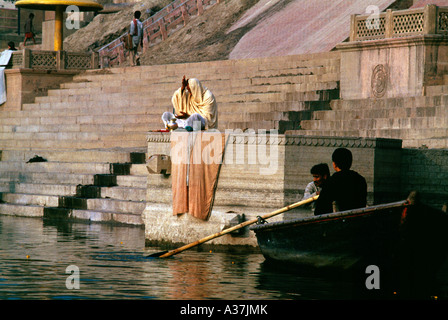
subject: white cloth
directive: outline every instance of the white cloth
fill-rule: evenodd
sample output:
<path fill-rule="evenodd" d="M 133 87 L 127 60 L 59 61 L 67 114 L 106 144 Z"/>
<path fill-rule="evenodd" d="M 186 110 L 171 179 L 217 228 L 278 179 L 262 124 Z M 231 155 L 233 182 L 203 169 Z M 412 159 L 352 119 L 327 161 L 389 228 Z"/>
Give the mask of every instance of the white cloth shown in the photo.
<path fill-rule="evenodd" d="M 307 185 L 305 189 L 303 199 L 301 200 L 305 200 L 314 196 L 316 196 L 316 195 L 319 190 L 320 193 L 321 189 L 321 188 L 316 186 L 314 182 L 314 180 Z M 314 202 L 310 204 L 311 209 L 314 213 L 315 209 L 315 202 Z"/>
<path fill-rule="evenodd" d="M 137 19 L 136 18 L 137 24 L 137 31 L 135 31 L 135 27 L 134 20 L 131 21 L 130 26 L 130 33 L 132 36 L 133 44 L 134 48 L 138 47 L 143 36 L 143 25 L 141 21 Z"/>
<path fill-rule="evenodd" d="M 5 77 L 4 73 L 5 67 L 9 62 L 13 52 L 15 52 L 11 50 L 4 50 L 0 55 L 0 105 L 4 104 L 6 101 L 6 86 Z"/>
<path fill-rule="evenodd" d="M 206 122 L 206 121 L 200 114 L 196 113 L 195 113 L 186 119 L 176 119 L 176 122 L 179 128 L 184 128 L 188 126 L 189 126 L 195 130 L 200 130 L 205 128 Z M 162 116 L 162 121 L 164 122 L 165 128 L 171 119 L 175 118 L 174 114 L 170 112 L 165 112 Z M 200 129 L 199 128 L 199 121 L 200 123 Z"/>

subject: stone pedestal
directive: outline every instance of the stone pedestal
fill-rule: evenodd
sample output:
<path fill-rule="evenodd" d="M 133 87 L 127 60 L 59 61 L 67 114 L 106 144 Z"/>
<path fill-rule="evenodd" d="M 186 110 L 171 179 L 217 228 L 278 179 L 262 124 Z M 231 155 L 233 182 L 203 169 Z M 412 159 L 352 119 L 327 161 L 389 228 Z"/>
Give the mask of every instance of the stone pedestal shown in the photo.
<path fill-rule="evenodd" d="M 408 10 L 394 11 L 390 10 L 377 15 L 351 15 L 350 42 L 338 45 L 337 50 L 341 52 L 341 99 L 387 98 L 421 96 L 425 93 L 425 86 L 443 84 L 443 76 L 448 70 L 448 26 L 446 22 L 448 18 L 448 7 L 440 7 L 431 4 L 424 7 Z"/>
<path fill-rule="evenodd" d="M 7 101 L 0 108 L 4 110 L 21 110 L 24 103 L 33 103 L 36 97 L 47 95 L 48 90 L 59 88 L 61 83 L 70 81 L 80 71 L 66 71 L 64 70 L 58 71 L 38 70 L 32 69 L 7 69 L 5 72 L 7 92 Z"/>
<path fill-rule="evenodd" d="M 423 95 L 425 86 L 443 83 L 443 75 L 447 72 L 448 60 L 448 39 L 441 35 L 420 35 L 403 38 L 386 39 L 356 42 L 352 42 L 341 44 L 337 48 L 341 53 L 341 89 L 340 94 L 342 99 L 388 98 L 418 96 Z"/>

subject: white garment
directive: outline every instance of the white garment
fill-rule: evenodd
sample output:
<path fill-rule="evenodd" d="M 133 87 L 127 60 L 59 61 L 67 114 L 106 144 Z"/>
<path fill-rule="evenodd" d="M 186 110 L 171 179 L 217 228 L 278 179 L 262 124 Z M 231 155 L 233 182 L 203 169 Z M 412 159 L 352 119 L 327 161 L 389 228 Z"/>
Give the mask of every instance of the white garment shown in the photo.
<path fill-rule="evenodd" d="M 130 33 L 132 36 L 133 44 L 134 48 L 137 47 L 138 47 L 143 36 L 143 25 L 141 21 L 137 19 L 136 18 L 137 24 L 137 33 L 135 30 L 134 20 L 131 21 L 130 26 Z"/>
<path fill-rule="evenodd" d="M 0 105 L 4 104 L 6 101 L 6 85 L 4 73 L 5 67 L 9 62 L 13 52 L 15 52 L 11 50 L 4 50 L 0 55 Z"/>
<path fill-rule="evenodd" d="M 176 119 L 176 122 L 179 128 L 184 128 L 188 126 L 189 126 L 195 130 L 198 130 L 205 129 L 206 121 L 199 113 L 195 113 L 186 119 Z M 169 112 L 165 112 L 162 116 L 162 121 L 164 122 L 165 128 L 171 119 L 175 118 L 173 113 Z M 200 123 L 201 128 L 199 129 L 199 121 Z"/>

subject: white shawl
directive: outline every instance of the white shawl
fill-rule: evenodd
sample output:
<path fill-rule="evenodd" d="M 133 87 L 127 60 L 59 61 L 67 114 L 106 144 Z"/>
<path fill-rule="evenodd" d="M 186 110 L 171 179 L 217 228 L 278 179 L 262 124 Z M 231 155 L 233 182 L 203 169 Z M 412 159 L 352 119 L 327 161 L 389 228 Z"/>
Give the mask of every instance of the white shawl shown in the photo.
<path fill-rule="evenodd" d="M 0 55 L 0 105 L 4 104 L 6 101 L 6 85 L 4 73 L 5 66 L 8 65 L 10 59 L 12 54 L 15 51 L 9 50 L 4 50 Z"/>

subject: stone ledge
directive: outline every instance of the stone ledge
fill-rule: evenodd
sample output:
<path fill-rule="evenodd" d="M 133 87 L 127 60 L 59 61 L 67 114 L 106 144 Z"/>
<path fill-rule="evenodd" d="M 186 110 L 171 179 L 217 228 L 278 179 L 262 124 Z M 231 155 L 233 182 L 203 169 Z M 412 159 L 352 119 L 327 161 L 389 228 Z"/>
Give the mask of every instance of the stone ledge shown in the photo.
<path fill-rule="evenodd" d="M 402 141 L 398 139 L 374 138 L 352 137 L 317 136 L 311 136 L 301 135 L 299 130 L 292 130 L 284 132 L 286 134 L 278 134 L 266 132 L 266 134 L 252 133 L 236 133 L 230 134 L 229 141 L 228 143 L 237 144 L 248 144 L 285 145 L 308 146 L 344 147 L 357 148 L 372 148 L 376 147 L 383 148 L 396 148 L 400 149 L 402 146 Z M 147 134 L 147 143 L 170 143 L 170 139 L 171 133 L 159 132 L 152 132 Z"/>

